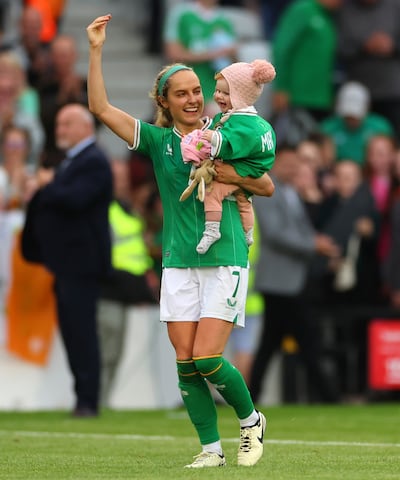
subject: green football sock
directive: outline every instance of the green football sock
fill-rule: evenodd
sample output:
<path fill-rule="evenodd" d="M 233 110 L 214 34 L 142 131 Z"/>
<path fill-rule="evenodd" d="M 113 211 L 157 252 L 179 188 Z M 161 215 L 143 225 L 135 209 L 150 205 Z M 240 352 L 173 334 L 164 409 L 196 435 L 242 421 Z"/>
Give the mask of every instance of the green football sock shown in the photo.
<path fill-rule="evenodd" d="M 239 419 L 248 418 L 254 410 L 254 404 L 251 398 L 249 391 L 241 373 L 229 362 L 220 355 L 194 358 L 195 365 L 203 377 L 213 384 L 228 404 L 233 407 Z"/>
<path fill-rule="evenodd" d="M 191 360 L 177 361 L 177 365 L 179 381 L 179 387 L 181 391 L 182 398 L 188 412 L 190 418 L 198 434 L 201 445 L 206 445 L 220 440 L 217 423 L 217 414 L 214 400 L 212 396 L 206 381 L 200 374 L 196 368 L 194 361 L 190 359 Z"/>

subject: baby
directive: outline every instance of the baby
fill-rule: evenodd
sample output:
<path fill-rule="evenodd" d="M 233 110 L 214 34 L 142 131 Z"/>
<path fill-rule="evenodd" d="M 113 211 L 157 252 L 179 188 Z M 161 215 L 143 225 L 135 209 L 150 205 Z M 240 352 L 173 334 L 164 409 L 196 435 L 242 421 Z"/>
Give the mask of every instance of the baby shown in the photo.
<path fill-rule="evenodd" d="M 251 63 L 239 62 L 229 65 L 216 74 L 216 84 L 214 99 L 222 111 L 213 120 L 213 130 L 196 130 L 183 138 L 181 144 L 183 161 L 198 166 L 207 158 L 220 158 L 225 162 L 230 162 L 240 176 L 258 178 L 271 169 L 274 162 L 276 141 L 275 132 L 269 123 L 257 114 L 254 104 L 262 93 L 264 84 L 271 82 L 275 77 L 275 68 L 265 60 L 255 60 Z M 251 245 L 253 241 L 254 214 L 250 194 L 235 185 L 224 184 L 213 180 L 206 190 L 204 201 L 205 215 L 205 228 L 202 238 L 196 248 L 198 253 L 203 254 L 221 237 L 220 226 L 222 215 L 222 201 L 231 196 L 237 203 L 247 244 Z"/>

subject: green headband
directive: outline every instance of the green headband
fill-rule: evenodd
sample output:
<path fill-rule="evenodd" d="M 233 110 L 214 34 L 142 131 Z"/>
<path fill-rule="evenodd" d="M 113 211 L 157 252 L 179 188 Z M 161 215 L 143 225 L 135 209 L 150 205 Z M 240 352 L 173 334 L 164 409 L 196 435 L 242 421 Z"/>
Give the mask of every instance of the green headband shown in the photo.
<path fill-rule="evenodd" d="M 182 70 L 193 70 L 189 67 L 184 65 L 179 64 L 173 66 L 165 72 L 164 73 L 161 77 L 159 81 L 157 92 L 158 92 L 158 95 L 162 95 L 162 92 L 164 88 L 165 84 L 170 77 L 175 73 Z"/>

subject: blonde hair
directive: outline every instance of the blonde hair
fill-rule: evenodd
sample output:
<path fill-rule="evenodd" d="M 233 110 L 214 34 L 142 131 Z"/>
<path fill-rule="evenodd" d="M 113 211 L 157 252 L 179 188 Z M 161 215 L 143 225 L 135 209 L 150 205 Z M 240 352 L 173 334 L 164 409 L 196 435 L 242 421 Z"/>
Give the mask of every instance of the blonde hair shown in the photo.
<path fill-rule="evenodd" d="M 14 52 L 9 51 L 0 52 L 0 71 L 10 73 L 14 76 L 15 80 L 15 87 L 17 88 L 17 92 L 20 93 L 27 85 L 26 77 L 26 73 L 24 69 L 20 59 Z"/>

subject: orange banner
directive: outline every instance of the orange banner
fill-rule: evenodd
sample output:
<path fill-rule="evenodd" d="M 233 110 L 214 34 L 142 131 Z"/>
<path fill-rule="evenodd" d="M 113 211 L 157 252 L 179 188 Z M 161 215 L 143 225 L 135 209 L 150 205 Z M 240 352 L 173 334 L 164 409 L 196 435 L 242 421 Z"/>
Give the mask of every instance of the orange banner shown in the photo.
<path fill-rule="evenodd" d="M 21 240 L 21 233 L 17 233 L 13 248 L 11 262 L 11 277 L 10 286 L 6 302 L 7 332 L 7 350 L 27 361 L 43 366 L 47 363 L 48 357 L 52 344 L 57 321 L 56 304 L 53 288 L 54 278 L 52 274 L 41 265 L 27 262 L 22 256 L 20 244 Z"/>

